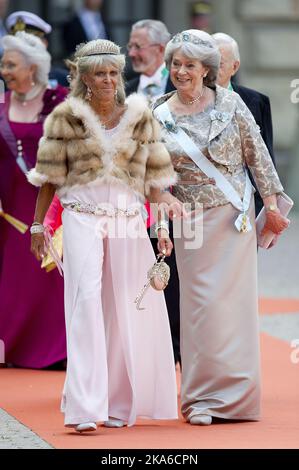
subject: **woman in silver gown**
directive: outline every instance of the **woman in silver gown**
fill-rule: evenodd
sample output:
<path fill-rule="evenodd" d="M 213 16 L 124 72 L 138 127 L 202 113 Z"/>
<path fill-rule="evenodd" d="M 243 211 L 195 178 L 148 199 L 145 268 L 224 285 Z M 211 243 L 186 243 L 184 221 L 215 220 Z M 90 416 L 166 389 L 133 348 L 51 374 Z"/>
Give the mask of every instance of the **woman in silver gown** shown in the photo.
<path fill-rule="evenodd" d="M 210 35 L 198 30 L 188 30 L 174 36 L 167 46 L 165 59 L 176 91 L 163 96 L 154 104 L 154 114 L 163 126 L 163 137 L 179 177 L 178 183 L 172 192 L 182 203 L 202 204 L 202 227 L 203 241 L 200 247 L 189 249 L 185 235 L 175 238 L 175 248 L 180 282 L 181 320 L 182 386 L 181 392 L 182 412 L 185 419 L 193 425 L 210 425 L 213 418 L 236 420 L 260 420 L 260 380 L 258 314 L 256 235 L 254 215 L 254 201 L 246 172 L 248 166 L 255 180 L 267 211 L 265 229 L 270 229 L 277 234 L 287 227 L 287 221 L 280 213 L 276 203 L 277 196 L 283 189 L 266 147 L 251 113 L 238 95 L 233 92 L 215 85 L 220 58 L 216 43 Z M 190 146 L 195 145 L 217 172 L 215 178 L 205 173 L 190 156 Z M 226 181 L 224 191 L 218 187 L 219 175 Z M 181 130 L 188 141 L 181 139 Z"/>

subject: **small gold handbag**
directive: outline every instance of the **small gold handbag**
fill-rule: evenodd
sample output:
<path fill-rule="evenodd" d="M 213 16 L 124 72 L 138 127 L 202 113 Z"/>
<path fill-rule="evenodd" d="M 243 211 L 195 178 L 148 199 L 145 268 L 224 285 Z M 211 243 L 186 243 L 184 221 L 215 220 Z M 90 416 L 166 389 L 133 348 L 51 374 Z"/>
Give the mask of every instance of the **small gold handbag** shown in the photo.
<path fill-rule="evenodd" d="M 53 246 L 57 253 L 60 259 L 62 259 L 63 249 L 63 225 L 61 225 L 55 232 L 52 238 L 52 240 Z M 43 268 L 48 272 L 52 271 L 57 265 L 49 249 L 47 253 L 44 257 L 41 264 L 41 268 Z"/>
<path fill-rule="evenodd" d="M 147 274 L 148 282 L 144 286 L 141 292 L 136 298 L 134 302 L 136 305 L 137 310 L 143 310 L 146 308 L 140 307 L 141 302 L 149 286 L 151 286 L 156 290 L 161 291 L 159 290 L 163 290 L 167 287 L 170 277 L 170 269 L 165 261 L 165 255 L 158 254 L 157 259 L 154 265 L 148 270 Z"/>

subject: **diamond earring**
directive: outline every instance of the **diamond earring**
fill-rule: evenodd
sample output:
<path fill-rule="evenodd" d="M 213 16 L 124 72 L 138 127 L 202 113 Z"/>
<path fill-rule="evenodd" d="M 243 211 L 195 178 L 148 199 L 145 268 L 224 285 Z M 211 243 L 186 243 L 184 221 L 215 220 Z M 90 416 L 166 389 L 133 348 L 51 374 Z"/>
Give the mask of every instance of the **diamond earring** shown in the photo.
<path fill-rule="evenodd" d="M 87 91 L 85 97 L 86 101 L 91 101 L 92 95 L 92 91 L 89 86 L 88 88 L 87 86 Z"/>

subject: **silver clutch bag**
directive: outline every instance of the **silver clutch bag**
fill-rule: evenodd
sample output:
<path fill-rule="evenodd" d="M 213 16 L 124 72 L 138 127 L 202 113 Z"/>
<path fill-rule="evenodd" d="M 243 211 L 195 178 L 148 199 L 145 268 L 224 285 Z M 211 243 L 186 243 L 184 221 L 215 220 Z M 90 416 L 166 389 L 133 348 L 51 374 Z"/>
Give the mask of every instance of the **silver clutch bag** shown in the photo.
<path fill-rule="evenodd" d="M 165 261 L 165 255 L 158 255 L 155 264 L 148 270 L 147 275 L 148 280 L 142 289 L 140 293 L 136 298 L 134 302 L 136 305 L 137 310 L 144 310 L 144 308 L 140 306 L 142 300 L 147 290 L 150 286 L 159 291 L 165 289 L 168 284 L 170 276 L 170 269 Z"/>

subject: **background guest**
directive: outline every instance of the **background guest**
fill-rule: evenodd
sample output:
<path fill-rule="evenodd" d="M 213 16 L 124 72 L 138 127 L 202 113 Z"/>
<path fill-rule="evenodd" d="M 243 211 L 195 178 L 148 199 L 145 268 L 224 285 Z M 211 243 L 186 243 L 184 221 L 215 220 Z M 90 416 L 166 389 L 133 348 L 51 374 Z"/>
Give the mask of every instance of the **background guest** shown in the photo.
<path fill-rule="evenodd" d="M 33 13 L 25 11 L 17 11 L 9 15 L 6 21 L 6 25 L 8 30 L 10 34 L 14 34 L 19 31 L 24 31 L 30 34 L 33 34 L 40 38 L 48 49 L 48 35 L 51 33 L 52 29 L 51 25 L 46 22 L 41 18 L 37 15 Z M 66 87 L 68 86 L 67 77 L 67 70 L 61 67 L 54 66 L 52 65 L 50 70 L 49 77 L 49 84 L 52 88 L 56 88 L 59 85 Z"/>
<path fill-rule="evenodd" d="M 6 94 L 4 104 L 0 104 L 0 145 L 1 149 L 0 174 L 6 176 L 0 178 L 0 197 L 4 211 L 29 224 L 32 220 L 38 190 L 28 183 L 25 175 L 27 171 L 35 166 L 38 144 L 43 132 L 43 123 L 47 115 L 65 98 L 66 90 L 62 87 L 54 90 L 48 88 L 48 76 L 51 58 L 41 40 L 35 36 L 24 32 L 19 32 L 14 35 L 6 35 L 2 41 L 4 50 L 0 70 L 9 90 Z M 43 368 L 54 364 L 65 359 L 66 354 L 63 293 L 63 281 L 56 270 L 50 273 L 44 272 L 30 254 L 30 236 L 29 231 L 23 235 L 1 218 L 0 223 L 0 257 L 1 261 L 0 284 L 0 337 L 5 342 L 6 361 L 17 366 L 33 368 Z"/>
<path fill-rule="evenodd" d="M 221 59 L 217 81 L 219 85 L 234 91 L 239 94 L 242 99 L 251 112 L 260 129 L 261 135 L 267 147 L 272 160 L 275 166 L 275 161 L 273 149 L 273 136 L 271 110 L 269 97 L 257 91 L 237 84 L 231 80 L 235 75 L 239 69 L 240 65 L 240 56 L 238 44 L 232 37 L 224 33 L 215 33 L 213 36 L 217 43 L 221 54 Z M 255 204 L 256 216 L 263 207 L 263 201 L 251 173 L 249 175 L 253 184 L 257 190 L 255 194 Z"/>
<path fill-rule="evenodd" d="M 127 44 L 128 54 L 132 63 L 133 70 L 139 75 L 128 82 L 126 88 L 127 95 L 134 92 L 143 93 L 150 101 L 174 89 L 169 77 L 169 73 L 165 65 L 164 57 L 165 47 L 170 38 L 170 34 L 165 24 L 158 20 L 145 19 L 137 22 L 133 24 L 128 45 Z"/>
<path fill-rule="evenodd" d="M 96 39 L 106 39 L 109 35 L 102 16 L 101 9 L 104 0 L 84 0 L 82 8 L 79 9 L 72 19 L 64 24 L 63 33 L 64 42 L 67 54 L 70 55 L 74 54 L 77 46 L 81 43 Z"/>

